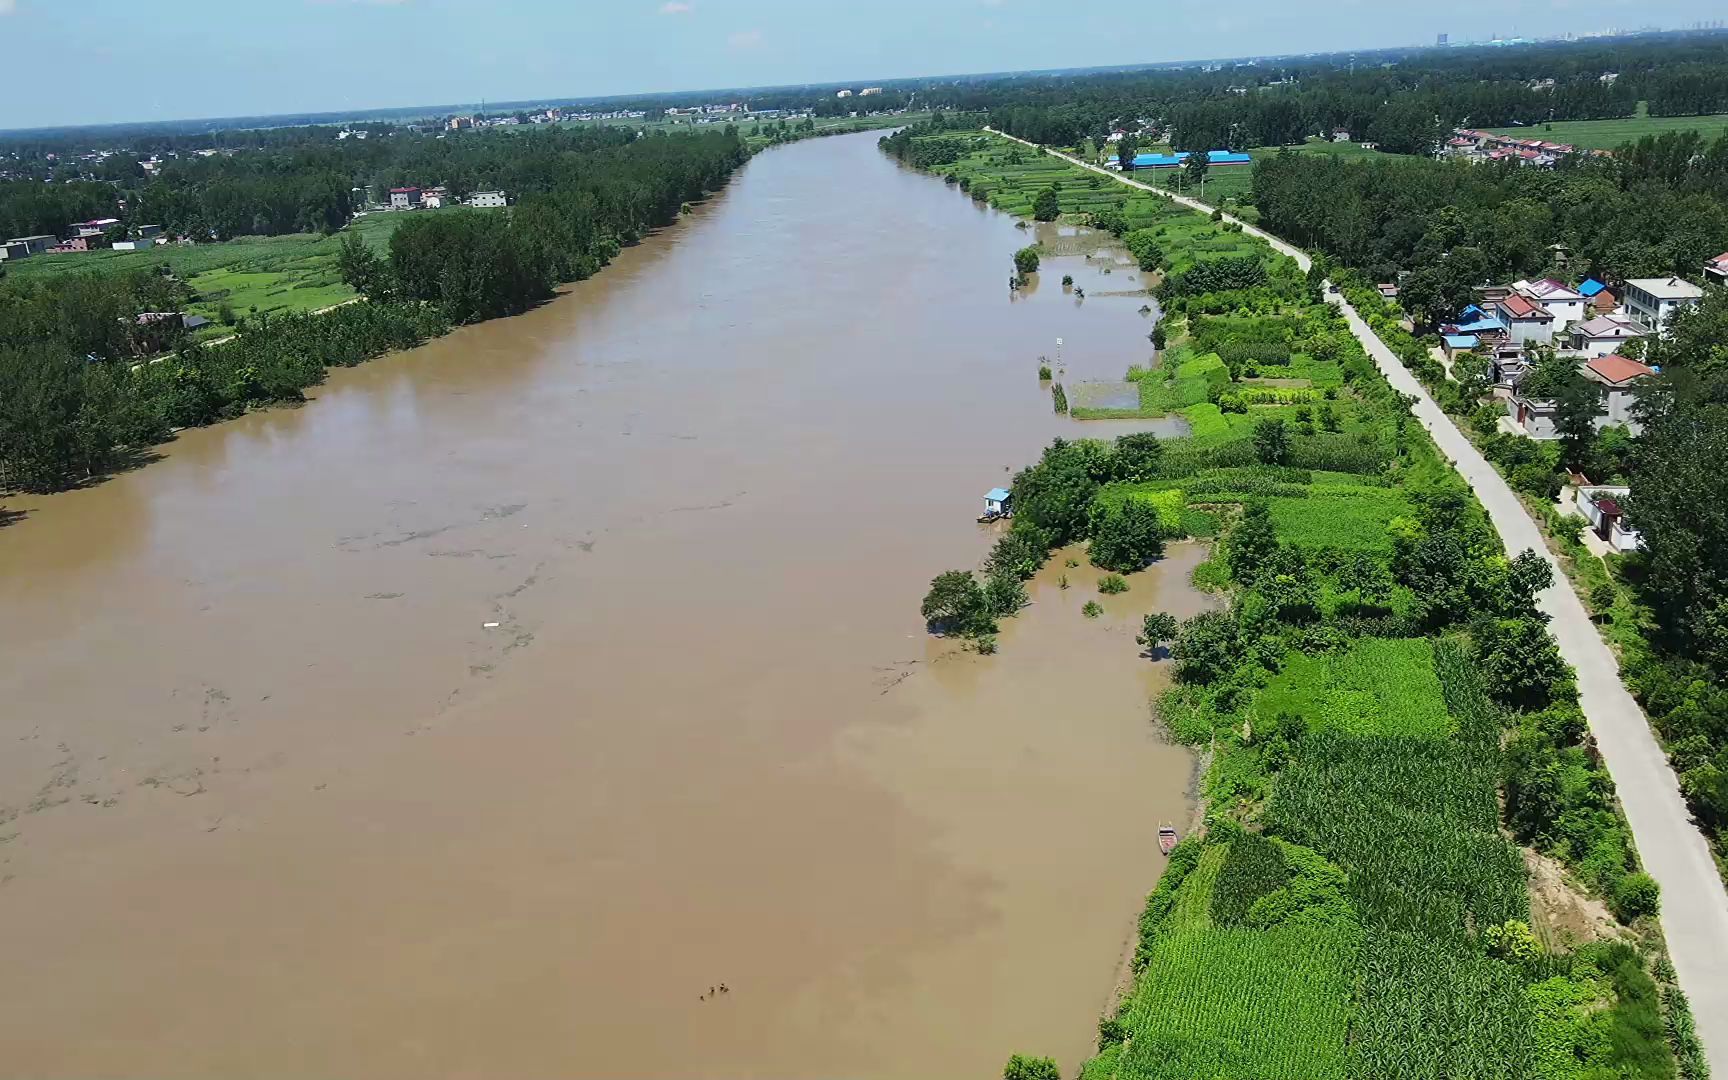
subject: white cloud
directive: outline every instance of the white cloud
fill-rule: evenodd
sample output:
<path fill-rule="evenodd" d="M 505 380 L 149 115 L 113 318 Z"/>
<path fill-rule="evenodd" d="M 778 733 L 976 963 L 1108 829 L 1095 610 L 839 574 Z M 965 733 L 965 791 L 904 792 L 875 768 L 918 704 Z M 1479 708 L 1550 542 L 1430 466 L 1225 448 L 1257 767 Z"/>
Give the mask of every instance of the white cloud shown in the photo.
<path fill-rule="evenodd" d="M 669 0 L 662 4 L 658 10 L 661 15 L 679 15 L 691 13 L 694 9 L 694 4 L 681 0 Z"/>
<path fill-rule="evenodd" d="M 763 43 L 763 33 L 757 29 L 733 32 L 727 39 L 727 44 L 734 49 L 750 49 L 758 47 Z"/>
<path fill-rule="evenodd" d="M 0 16 L 8 15 L 16 12 L 16 0 L 0 0 Z"/>

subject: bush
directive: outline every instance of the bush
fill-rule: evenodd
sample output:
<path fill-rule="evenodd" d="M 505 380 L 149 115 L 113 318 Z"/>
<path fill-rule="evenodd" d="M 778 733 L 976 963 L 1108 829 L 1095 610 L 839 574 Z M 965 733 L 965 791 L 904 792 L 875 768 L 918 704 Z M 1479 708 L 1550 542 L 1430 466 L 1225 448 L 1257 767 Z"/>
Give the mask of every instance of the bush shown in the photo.
<path fill-rule="evenodd" d="M 1098 591 L 1103 594 L 1114 595 L 1128 591 L 1129 587 L 1125 579 L 1120 574 L 1107 574 L 1102 577 L 1098 584 Z"/>
<path fill-rule="evenodd" d="M 1102 606 L 1095 601 L 1088 600 L 1082 607 L 1082 614 L 1088 618 L 1096 618 L 1102 614 L 1103 610 Z"/>
<path fill-rule="evenodd" d="M 1060 1072 L 1054 1060 L 1050 1058 L 1034 1058 L 1015 1053 L 1008 1061 L 1003 1071 L 1003 1080 L 1062 1080 Z"/>
<path fill-rule="evenodd" d="M 1612 904 L 1616 917 L 1628 924 L 1642 916 L 1658 914 L 1659 908 L 1659 886 L 1647 873 L 1635 872 L 1623 876 L 1613 891 Z"/>
<path fill-rule="evenodd" d="M 1014 254 L 1013 259 L 1017 272 L 1022 276 L 1037 272 L 1040 264 L 1040 254 L 1037 245 L 1031 245 L 1017 250 Z"/>

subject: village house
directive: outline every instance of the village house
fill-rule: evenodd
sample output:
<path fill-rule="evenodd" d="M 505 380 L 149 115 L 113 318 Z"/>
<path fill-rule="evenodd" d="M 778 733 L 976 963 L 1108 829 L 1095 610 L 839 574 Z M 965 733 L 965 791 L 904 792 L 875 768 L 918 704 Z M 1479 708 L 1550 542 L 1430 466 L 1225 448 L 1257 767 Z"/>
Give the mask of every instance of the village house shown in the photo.
<path fill-rule="evenodd" d="M 1626 522 L 1623 505 L 1631 490 L 1626 486 L 1587 485 L 1578 486 L 1574 495 L 1574 506 L 1587 522 L 1591 531 L 1614 550 L 1620 552 L 1629 552 L 1644 546 L 1638 531 Z"/>
<path fill-rule="evenodd" d="M 1588 309 L 1597 314 L 1608 314 L 1618 309 L 1619 303 L 1618 296 L 1603 283 L 1593 278 L 1586 278 L 1578 287 L 1578 292 L 1585 298 Z"/>
<path fill-rule="evenodd" d="M 421 195 L 422 206 L 431 209 L 439 209 L 452 202 L 447 189 L 443 187 L 426 188 Z"/>
<path fill-rule="evenodd" d="M 1520 280 L 1512 286 L 1518 294 L 1540 306 L 1553 316 L 1552 335 L 1561 335 L 1572 322 L 1582 321 L 1586 316 L 1587 301 L 1583 294 L 1552 278 L 1532 282 Z"/>
<path fill-rule="evenodd" d="M 421 189 L 414 187 L 392 188 L 390 192 L 390 210 L 406 210 L 419 207 L 422 202 L 422 196 Z"/>
<path fill-rule="evenodd" d="M 99 248 L 99 236 L 79 236 L 62 240 L 48 249 L 48 253 L 64 253 L 85 252 Z"/>
<path fill-rule="evenodd" d="M 32 236 L 12 238 L 4 242 L 10 258 L 20 258 L 47 252 L 59 242 L 53 235 L 42 234 Z"/>
<path fill-rule="evenodd" d="M 1653 368 L 1617 354 L 1591 358 L 1580 365 L 1579 372 L 1600 389 L 1601 411 L 1592 422 L 1597 431 L 1613 426 L 1624 426 L 1635 436 L 1642 428 L 1632 417 L 1632 407 L 1636 400 L 1638 381 L 1656 373 Z M 1556 427 L 1558 409 L 1555 401 L 1525 394 L 1515 387 L 1508 401 L 1508 413 L 1525 434 L 1536 440 L 1551 440 L 1561 437 Z"/>
<path fill-rule="evenodd" d="M 471 207 L 503 207 L 507 205 L 507 197 L 503 191 L 483 191 L 476 192 L 469 198 L 467 205 Z"/>
<path fill-rule="evenodd" d="M 1489 303 L 1488 310 L 1505 323 L 1510 339 L 1521 344 L 1533 342 L 1547 344 L 1553 339 L 1555 316 L 1544 307 L 1532 301 L 1521 293 L 1515 291 L 1503 299 Z"/>
<path fill-rule="evenodd" d="M 1674 312 L 1697 303 L 1704 291 L 1698 286 L 1677 277 L 1630 279 L 1626 281 L 1621 301 L 1626 313 L 1648 330 L 1661 335 Z"/>
<path fill-rule="evenodd" d="M 68 227 L 68 236 L 72 238 L 81 237 L 99 237 L 120 223 L 119 219 L 110 217 L 83 222 L 74 223 Z"/>
<path fill-rule="evenodd" d="M 1602 388 L 1604 413 L 1597 419 L 1597 427 L 1624 426 L 1634 435 L 1641 434 L 1641 426 L 1632 416 L 1632 408 L 1637 396 L 1636 382 L 1656 373 L 1654 369 L 1638 361 L 1614 354 L 1589 360 L 1582 369 L 1584 376 Z"/>
<path fill-rule="evenodd" d="M 1605 356 L 1615 353 L 1628 342 L 1648 334 L 1644 328 L 1624 315 L 1609 314 L 1597 316 L 1571 327 L 1566 341 L 1571 351 L 1579 353 L 1589 358 Z"/>
<path fill-rule="evenodd" d="M 1706 283 L 1721 285 L 1728 285 L 1728 252 L 1707 261 L 1705 268 Z"/>

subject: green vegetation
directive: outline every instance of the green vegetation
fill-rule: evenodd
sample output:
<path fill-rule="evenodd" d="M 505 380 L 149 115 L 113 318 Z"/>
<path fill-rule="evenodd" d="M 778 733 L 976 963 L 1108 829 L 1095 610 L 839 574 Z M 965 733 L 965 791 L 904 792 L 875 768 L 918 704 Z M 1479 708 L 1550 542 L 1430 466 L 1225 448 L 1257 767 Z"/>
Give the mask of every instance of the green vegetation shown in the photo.
<path fill-rule="evenodd" d="M 1015 479 L 1016 529 L 1050 547 L 1090 538 L 1094 563 L 1116 558 L 1125 520 L 1166 542 L 1204 514 L 1222 535 L 1206 578 L 1231 589 L 1230 605 L 1174 625 L 1148 619 L 1138 642 L 1156 660 L 1167 640 L 1177 682 L 1159 708 L 1177 738 L 1208 747 L 1206 835 L 1180 844 L 1142 919 L 1134 992 L 1106 1027 L 1086 1077 L 1103 1078 L 1552 1076 L 1674 1075 L 1653 981 L 1635 950 L 1626 958 L 1539 940 L 1532 934 L 1523 858 L 1506 832 L 1559 858 L 1631 924 L 1646 919 L 1658 901 L 1638 867 L 1608 779 L 1585 745 L 1573 681 L 1532 607 L 1548 564 L 1529 553 L 1508 561 L 1483 513 L 1326 305 L 1268 260 L 1265 278 L 1207 273 L 1169 297 L 1171 344 L 1157 370 L 1137 373 L 1144 400 L 1181 409 L 1194 431 L 1146 456 L 1109 443 L 1058 441 Z M 1163 238 L 1159 258 L 1182 266 L 1184 239 Z M 941 170 L 979 153 L 968 145 Z"/>
<path fill-rule="evenodd" d="M 1728 114 L 1700 116 L 1652 116 L 1644 115 L 1616 119 L 1560 121 L 1523 126 L 1485 129 L 1497 134 L 1568 144 L 1584 149 L 1613 150 L 1646 137 L 1672 132 L 1696 131 L 1705 138 L 1712 139 L 1728 133 Z"/>
<path fill-rule="evenodd" d="M 510 146 L 517 164 L 540 168 L 540 188 L 527 190 L 508 214 L 469 210 L 407 215 L 388 237 L 388 258 L 378 251 L 388 222 L 349 231 L 340 241 L 299 239 L 145 252 L 129 263 L 115 255 L 93 257 L 112 272 L 60 272 L 59 266 L 0 277 L 0 489 L 52 490 L 81 483 L 108 470 L 148 460 L 147 450 L 177 428 L 215 422 L 259 406 L 295 401 L 331 367 L 354 364 L 388 350 L 411 347 L 457 323 L 518 312 L 550 296 L 554 282 L 582 279 L 598 271 L 626 243 L 676 218 L 686 204 L 719 186 L 748 155 L 734 132 L 714 131 L 700 135 L 648 139 L 536 140 Z M 178 320 L 153 314 L 184 310 L 198 287 L 175 275 L 176 264 L 212 290 L 201 301 L 222 316 L 244 302 L 246 288 L 295 299 L 283 299 L 274 318 L 262 303 L 236 314 L 235 340 L 204 349 L 178 334 Z M 292 313 L 328 299 L 350 298 L 362 290 L 369 300 L 318 316 Z M 201 200 L 240 198 L 219 176 L 198 187 Z M 262 199 L 280 194 L 278 185 L 244 187 Z M 222 262 L 234 253 L 260 253 L 263 261 Z M 334 272 L 347 287 L 328 284 Z"/>

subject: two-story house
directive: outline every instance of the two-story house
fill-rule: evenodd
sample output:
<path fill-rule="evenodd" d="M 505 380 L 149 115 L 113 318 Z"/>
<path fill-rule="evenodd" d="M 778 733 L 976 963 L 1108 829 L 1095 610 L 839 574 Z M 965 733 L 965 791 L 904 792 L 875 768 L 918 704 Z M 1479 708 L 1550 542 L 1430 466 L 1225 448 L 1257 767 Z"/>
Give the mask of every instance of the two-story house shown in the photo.
<path fill-rule="evenodd" d="M 1665 326 L 1674 312 L 1697 303 L 1704 291 L 1698 286 L 1677 277 L 1629 279 L 1625 284 L 1621 299 L 1625 312 L 1650 332 L 1661 334 L 1665 332 Z"/>

